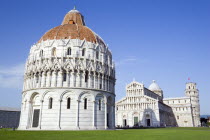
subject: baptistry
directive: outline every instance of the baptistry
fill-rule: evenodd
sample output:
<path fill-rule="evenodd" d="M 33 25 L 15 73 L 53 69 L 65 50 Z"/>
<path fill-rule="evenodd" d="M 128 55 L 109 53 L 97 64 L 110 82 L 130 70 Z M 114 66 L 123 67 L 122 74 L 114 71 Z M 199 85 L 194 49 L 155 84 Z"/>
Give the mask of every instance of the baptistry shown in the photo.
<path fill-rule="evenodd" d="M 78 130 L 101 129 L 113 129 L 115 125 L 115 67 L 112 61 L 112 54 L 103 40 L 99 36 L 86 26 L 83 15 L 75 8 L 66 14 L 61 25 L 53 28 L 46 32 L 37 43 L 32 46 L 25 66 L 24 81 L 22 96 L 21 115 L 19 127 L 19 130 Z"/>

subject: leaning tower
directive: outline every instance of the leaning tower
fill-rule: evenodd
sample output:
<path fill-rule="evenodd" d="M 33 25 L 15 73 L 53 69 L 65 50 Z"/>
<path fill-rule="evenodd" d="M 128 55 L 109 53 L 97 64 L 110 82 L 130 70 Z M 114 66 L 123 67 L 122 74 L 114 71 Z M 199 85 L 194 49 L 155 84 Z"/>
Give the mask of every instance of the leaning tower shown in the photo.
<path fill-rule="evenodd" d="M 83 15 L 77 10 L 73 9 L 66 14 L 61 25 L 58 26 L 51 29 L 44 34 L 39 41 L 32 46 L 25 66 L 24 83 L 22 95 L 21 117 L 19 127 L 20 130 L 54 130 L 107 129 L 112 129 L 115 125 L 115 110 L 114 106 L 115 102 L 115 68 L 112 59 L 112 54 L 102 38 L 86 26 Z"/>
<path fill-rule="evenodd" d="M 191 98 L 192 115 L 193 123 L 194 127 L 196 127 L 200 126 L 200 111 L 199 96 L 199 91 L 196 86 L 196 83 L 195 83 L 190 82 L 186 84 L 185 94 L 186 96 Z"/>

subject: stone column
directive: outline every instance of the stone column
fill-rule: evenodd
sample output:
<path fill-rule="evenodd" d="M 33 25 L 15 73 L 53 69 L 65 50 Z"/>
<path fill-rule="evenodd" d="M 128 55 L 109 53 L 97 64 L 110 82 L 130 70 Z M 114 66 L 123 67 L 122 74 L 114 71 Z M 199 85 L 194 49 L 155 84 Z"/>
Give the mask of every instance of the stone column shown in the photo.
<path fill-rule="evenodd" d="M 32 76 L 30 74 L 29 79 L 29 89 L 32 89 Z"/>
<path fill-rule="evenodd" d="M 102 88 L 104 91 L 104 75 L 102 75 L 102 81 L 101 86 L 102 84 Z"/>
<path fill-rule="evenodd" d="M 58 102 L 59 102 L 59 106 L 58 117 L 58 129 L 61 129 L 60 123 L 61 117 L 61 107 L 62 99 L 59 99 Z"/>
<path fill-rule="evenodd" d="M 67 78 L 66 87 L 70 87 L 70 72 L 68 70 L 67 72 L 66 75 L 67 73 Z"/>
<path fill-rule="evenodd" d="M 96 129 L 95 120 L 96 122 L 95 118 L 96 112 L 96 106 L 95 108 L 96 104 L 96 101 L 94 99 L 93 104 L 93 129 Z"/>
<path fill-rule="evenodd" d="M 41 87 L 45 87 L 46 81 L 46 72 L 43 72 L 42 75 L 41 83 Z"/>
<path fill-rule="evenodd" d="M 82 78 L 81 79 L 82 83 L 82 87 L 85 88 L 86 87 L 85 78 L 85 71 L 83 71 L 82 74 Z"/>
<path fill-rule="evenodd" d="M 53 71 L 52 78 L 52 87 L 57 87 L 57 71 Z"/>
<path fill-rule="evenodd" d="M 80 122 L 79 118 L 79 114 L 80 104 L 80 100 L 77 100 L 77 105 L 76 118 L 76 128 L 79 129 L 79 120 Z"/>
<path fill-rule="evenodd" d="M 107 129 L 107 102 L 105 102 L 105 129 Z"/>
<path fill-rule="evenodd" d="M 100 73 L 98 73 L 98 89 L 100 89 L 101 80 L 100 75 Z"/>
<path fill-rule="evenodd" d="M 47 74 L 46 83 L 46 87 L 50 87 L 51 85 L 51 71 L 48 71 Z"/>
<path fill-rule="evenodd" d="M 96 88 L 96 73 L 94 71 L 93 76 L 93 88 L 97 89 Z"/>
<path fill-rule="evenodd" d="M 33 109 L 32 108 L 31 101 L 28 101 L 28 116 L 26 117 L 28 117 L 26 129 L 29 129 L 31 126 L 32 115 Z"/>
<path fill-rule="evenodd" d="M 44 100 L 40 100 L 41 104 L 40 113 L 39 121 L 39 125 L 40 131 L 42 128 L 42 123 L 41 125 L 42 120 L 42 116 L 43 104 Z"/>
<path fill-rule="evenodd" d="M 80 75 L 80 71 L 78 71 L 76 75 L 76 87 L 80 87 L 80 82 L 81 80 Z"/>
<path fill-rule="evenodd" d="M 57 87 L 62 87 L 63 85 L 63 71 L 61 70 L 58 71 L 57 82 Z"/>
<path fill-rule="evenodd" d="M 74 81 L 73 72 L 70 72 L 70 87 L 73 87 L 74 83 L 73 85 Z"/>
<path fill-rule="evenodd" d="M 95 75 L 95 89 L 98 89 L 98 77 L 99 76 Z"/>
<path fill-rule="evenodd" d="M 38 75 L 39 79 L 38 80 L 38 86 L 36 87 L 40 88 L 41 86 L 42 77 L 42 73 L 40 72 Z"/>
<path fill-rule="evenodd" d="M 104 90 L 108 91 L 107 90 L 107 78 L 108 77 L 104 76 Z"/>
<path fill-rule="evenodd" d="M 33 88 L 36 88 L 36 74 L 34 74 L 33 79 L 32 83 L 33 81 Z"/>
<path fill-rule="evenodd" d="M 72 75 L 73 83 L 73 87 L 76 87 L 76 72 L 71 73 L 74 75 Z"/>

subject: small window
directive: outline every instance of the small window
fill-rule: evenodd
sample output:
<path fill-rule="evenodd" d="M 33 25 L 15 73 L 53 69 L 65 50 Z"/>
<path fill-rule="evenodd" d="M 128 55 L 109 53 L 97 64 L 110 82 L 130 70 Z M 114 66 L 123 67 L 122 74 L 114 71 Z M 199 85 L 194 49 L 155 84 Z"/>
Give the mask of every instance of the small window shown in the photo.
<path fill-rule="evenodd" d="M 101 99 L 99 99 L 99 110 L 101 110 Z"/>
<path fill-rule="evenodd" d="M 48 108 L 51 109 L 52 109 L 53 99 L 54 98 L 50 98 L 49 100 L 49 104 Z"/>
<path fill-rule="evenodd" d="M 40 53 L 40 57 L 43 57 L 43 50 L 41 50 Z"/>
<path fill-rule="evenodd" d="M 84 101 L 84 108 L 86 111 L 87 107 L 87 98 L 85 98 Z"/>
<path fill-rule="evenodd" d="M 75 23 L 72 19 L 71 21 L 70 19 L 69 24 L 75 24 Z"/>
<path fill-rule="evenodd" d="M 190 90 L 190 85 L 189 88 Z"/>
<path fill-rule="evenodd" d="M 52 56 L 56 56 L 56 48 L 53 48 L 52 51 Z"/>
<path fill-rule="evenodd" d="M 82 56 L 85 56 L 85 49 L 83 49 L 82 52 Z"/>
<path fill-rule="evenodd" d="M 68 48 L 67 51 L 67 55 L 71 55 L 71 48 Z"/>
<path fill-rule="evenodd" d="M 67 109 L 70 109 L 71 102 L 71 98 L 68 98 L 67 101 Z"/>
<path fill-rule="evenodd" d="M 96 59 L 99 59 L 99 51 L 97 49 L 96 54 Z"/>
<path fill-rule="evenodd" d="M 178 121 L 179 120 L 179 116 L 177 116 Z"/>
<path fill-rule="evenodd" d="M 66 71 L 64 71 L 63 76 L 63 81 L 65 82 L 67 79 L 67 75 Z"/>

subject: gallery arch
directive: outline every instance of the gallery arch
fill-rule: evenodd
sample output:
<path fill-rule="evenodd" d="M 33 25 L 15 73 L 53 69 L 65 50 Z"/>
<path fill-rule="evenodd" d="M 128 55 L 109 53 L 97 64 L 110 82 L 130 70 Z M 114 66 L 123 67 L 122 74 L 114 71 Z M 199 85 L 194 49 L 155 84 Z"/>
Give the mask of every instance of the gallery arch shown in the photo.
<path fill-rule="evenodd" d="M 33 93 L 30 100 L 30 106 L 31 104 L 30 110 L 31 114 L 30 117 L 31 123 L 28 123 L 31 125 L 28 127 L 37 128 L 39 126 L 40 118 L 40 108 L 41 110 L 40 105 L 41 105 L 40 102 L 40 94 L 38 93 Z"/>

